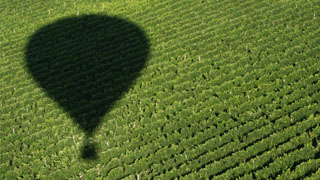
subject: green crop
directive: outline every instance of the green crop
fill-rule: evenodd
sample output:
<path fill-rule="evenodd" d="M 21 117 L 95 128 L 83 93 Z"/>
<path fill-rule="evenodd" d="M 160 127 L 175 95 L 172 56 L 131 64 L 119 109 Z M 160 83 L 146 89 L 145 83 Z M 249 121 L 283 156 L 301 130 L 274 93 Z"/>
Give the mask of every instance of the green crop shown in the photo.
<path fill-rule="evenodd" d="M 201 0 L 160 1 L 138 0 L 108 1 L 67 0 L 27 1 L 0 0 L 0 179 L 240 179 L 320 179 L 320 3 L 316 0 L 303 1 L 269 0 Z"/>

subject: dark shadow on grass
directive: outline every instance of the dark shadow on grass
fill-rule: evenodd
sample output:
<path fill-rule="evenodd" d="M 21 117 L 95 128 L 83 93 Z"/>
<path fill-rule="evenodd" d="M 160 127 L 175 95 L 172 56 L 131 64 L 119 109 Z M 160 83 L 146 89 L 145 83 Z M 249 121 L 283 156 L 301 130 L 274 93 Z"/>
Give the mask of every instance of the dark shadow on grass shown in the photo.
<path fill-rule="evenodd" d="M 74 121 L 86 134 L 86 139 L 92 139 L 94 132 L 101 122 L 102 118 L 112 107 L 115 102 L 132 86 L 134 81 L 139 75 L 140 70 L 143 68 L 148 56 L 149 46 L 148 40 L 145 35 L 144 31 L 132 23 L 122 19 L 101 15 L 84 15 L 86 16 L 72 17 L 62 19 L 41 28 L 32 35 L 27 45 L 25 53 L 28 69 L 37 83 L 45 90 L 49 97 L 57 101 L 66 112 L 72 117 Z M 84 143 L 82 151 L 82 157 L 86 159 L 94 159 L 98 156 L 95 143 L 89 141 Z"/>

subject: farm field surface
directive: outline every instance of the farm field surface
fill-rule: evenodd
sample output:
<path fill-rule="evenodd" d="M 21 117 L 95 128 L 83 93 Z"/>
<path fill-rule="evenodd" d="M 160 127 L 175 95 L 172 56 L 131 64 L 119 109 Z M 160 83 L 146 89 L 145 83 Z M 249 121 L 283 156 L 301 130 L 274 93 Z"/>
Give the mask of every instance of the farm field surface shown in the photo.
<path fill-rule="evenodd" d="M 97 0 L 56 0 L 36 1 L 0 0 L 0 179 L 187 179 L 320 179 L 320 0 L 314 0 L 211 0 L 111 0 L 107 1 Z"/>

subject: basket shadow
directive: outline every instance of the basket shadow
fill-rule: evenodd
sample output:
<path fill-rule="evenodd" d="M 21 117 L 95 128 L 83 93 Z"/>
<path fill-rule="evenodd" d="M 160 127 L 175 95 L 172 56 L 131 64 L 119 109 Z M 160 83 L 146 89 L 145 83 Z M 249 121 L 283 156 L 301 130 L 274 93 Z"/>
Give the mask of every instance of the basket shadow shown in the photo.
<path fill-rule="evenodd" d="M 135 79 L 139 76 L 140 70 L 144 67 L 149 51 L 149 43 L 143 30 L 136 25 L 123 19 L 102 15 L 86 15 L 84 16 L 64 18 L 41 28 L 31 36 L 25 50 L 25 54 L 27 69 L 39 86 L 43 88 L 47 95 L 59 103 L 62 108 L 71 116 L 74 121 L 85 133 L 88 138 L 92 137 L 95 130 L 99 125 L 104 115 L 111 109 L 113 105 L 133 84 Z M 96 157 L 94 145 L 86 144 L 82 154 L 86 154 L 83 158 L 89 158 Z"/>

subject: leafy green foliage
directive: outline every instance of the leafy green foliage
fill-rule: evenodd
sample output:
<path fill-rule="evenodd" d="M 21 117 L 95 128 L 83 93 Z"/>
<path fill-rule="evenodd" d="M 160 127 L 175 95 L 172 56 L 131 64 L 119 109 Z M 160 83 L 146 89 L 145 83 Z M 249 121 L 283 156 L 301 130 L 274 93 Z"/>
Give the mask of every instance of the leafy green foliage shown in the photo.
<path fill-rule="evenodd" d="M 30 0 L 22 2 L 3 0 L 0 9 L 0 179 L 174 179 L 320 179 L 319 151 L 320 145 L 320 70 L 319 55 L 320 41 L 319 20 L 320 4 L 317 0 L 305 1 L 255 1 L 251 0 L 239 1 L 224 0 L 214 1 L 94 1 L 50 1 L 42 2 Z M 150 48 L 145 64 L 140 69 L 132 65 L 131 70 L 139 69 L 139 75 L 120 72 L 114 74 L 114 80 L 120 82 L 117 90 L 125 89 L 122 94 L 93 93 L 91 98 L 95 100 L 87 108 L 84 96 L 75 96 L 81 106 L 75 104 L 72 113 L 60 102 L 50 98 L 46 90 L 30 72 L 25 51 L 33 35 L 53 23 L 69 17 L 82 17 L 88 15 L 110 16 L 130 22 L 144 31 Z M 84 117 L 90 117 L 97 110 L 100 118 L 94 126 L 95 130 L 89 138 L 86 133 L 85 124 L 74 123 L 73 119 L 84 112 Z M 65 85 L 77 86 L 80 91 L 96 86 L 100 81 L 75 81 L 62 78 L 62 82 L 70 81 Z M 76 80 L 86 78 L 81 68 L 88 64 L 78 60 L 79 69 L 72 70 L 73 66 L 65 66 L 67 76 L 77 71 Z M 69 49 L 76 48 L 70 42 L 53 50 L 58 57 L 68 54 Z M 121 23 L 113 32 L 123 34 L 122 42 L 131 36 L 124 36 L 133 29 Z M 127 47 L 123 54 L 142 56 L 144 52 L 138 47 Z M 61 77 L 49 75 L 46 84 L 53 91 L 63 92 L 50 81 Z M 123 63 L 117 63 L 117 57 L 111 53 L 111 67 L 121 67 Z M 100 109 L 108 98 L 113 102 L 107 112 Z M 35 64 L 36 73 L 53 74 Z M 93 68 L 86 73 L 92 74 L 100 68 L 96 63 Z M 60 28 L 64 34 L 63 28 L 77 26 L 71 22 Z M 84 53 L 78 48 L 82 58 L 91 53 Z M 136 80 L 126 88 L 129 79 Z M 64 95 L 77 94 L 67 90 Z M 44 50 L 40 43 L 35 49 Z M 45 52 L 33 56 L 46 56 Z M 83 156 L 91 157 L 84 160 Z"/>

